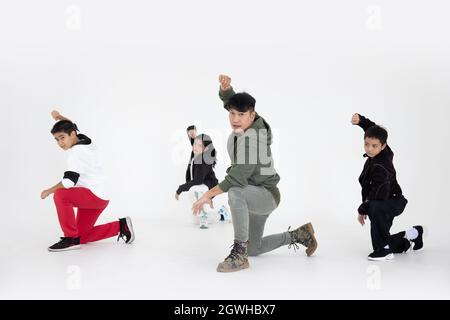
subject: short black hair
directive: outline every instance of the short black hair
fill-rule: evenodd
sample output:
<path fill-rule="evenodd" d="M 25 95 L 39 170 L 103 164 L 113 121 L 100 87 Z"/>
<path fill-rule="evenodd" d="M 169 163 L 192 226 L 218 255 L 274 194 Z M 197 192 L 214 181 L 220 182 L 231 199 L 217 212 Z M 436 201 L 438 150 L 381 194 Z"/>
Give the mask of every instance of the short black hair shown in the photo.
<path fill-rule="evenodd" d="M 386 144 L 388 136 L 388 133 L 386 129 L 378 125 L 373 125 L 365 132 L 364 139 L 367 138 L 374 138 L 378 139 L 381 143 L 382 145 Z"/>
<path fill-rule="evenodd" d="M 59 132 L 63 132 L 69 135 L 74 131 L 78 131 L 78 129 L 75 123 L 74 123 L 69 120 L 63 120 L 56 122 L 51 130 L 51 133 L 54 134 Z"/>
<path fill-rule="evenodd" d="M 243 93 L 237 93 L 232 96 L 228 101 L 225 107 L 227 110 L 234 109 L 240 112 L 254 111 L 255 109 L 256 100 L 249 94 L 245 92 L 241 92 Z"/>

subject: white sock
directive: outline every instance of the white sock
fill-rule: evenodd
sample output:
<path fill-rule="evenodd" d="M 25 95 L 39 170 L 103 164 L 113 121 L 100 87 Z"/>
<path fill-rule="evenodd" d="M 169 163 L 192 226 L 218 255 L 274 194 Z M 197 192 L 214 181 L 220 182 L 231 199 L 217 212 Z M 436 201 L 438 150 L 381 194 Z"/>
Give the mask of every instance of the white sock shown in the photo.
<path fill-rule="evenodd" d="M 405 231 L 405 238 L 410 241 L 415 240 L 418 236 L 419 235 L 418 230 L 414 228 L 411 228 Z"/>
<path fill-rule="evenodd" d="M 383 248 L 385 249 L 389 249 L 389 245 L 387 245 Z"/>

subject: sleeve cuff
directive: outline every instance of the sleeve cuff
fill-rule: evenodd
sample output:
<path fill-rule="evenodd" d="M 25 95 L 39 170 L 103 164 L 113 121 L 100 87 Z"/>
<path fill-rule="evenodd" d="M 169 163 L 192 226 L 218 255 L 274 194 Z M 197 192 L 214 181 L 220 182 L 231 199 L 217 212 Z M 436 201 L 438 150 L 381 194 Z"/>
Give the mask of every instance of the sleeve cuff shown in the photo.
<path fill-rule="evenodd" d="M 74 187 L 75 185 L 73 181 L 69 179 L 64 178 L 61 182 L 62 182 L 62 184 L 66 189 Z"/>
<path fill-rule="evenodd" d="M 68 181 L 70 181 L 71 185 L 69 186 L 72 187 L 77 184 L 78 180 L 79 180 L 80 174 L 76 172 L 72 171 L 67 171 L 64 173 L 63 180 L 63 186 L 64 184 L 64 180 L 68 180 L 66 183 L 69 184 L 69 182 Z"/>
<path fill-rule="evenodd" d="M 361 215 L 367 215 L 368 213 L 368 208 L 369 202 L 367 201 L 363 203 L 359 206 L 358 211 L 358 213 Z"/>
<path fill-rule="evenodd" d="M 218 184 L 220 185 L 218 185 L 220 189 L 224 192 L 228 192 L 228 191 L 232 186 L 232 184 L 225 179 L 224 181 L 223 179 L 223 181 Z"/>

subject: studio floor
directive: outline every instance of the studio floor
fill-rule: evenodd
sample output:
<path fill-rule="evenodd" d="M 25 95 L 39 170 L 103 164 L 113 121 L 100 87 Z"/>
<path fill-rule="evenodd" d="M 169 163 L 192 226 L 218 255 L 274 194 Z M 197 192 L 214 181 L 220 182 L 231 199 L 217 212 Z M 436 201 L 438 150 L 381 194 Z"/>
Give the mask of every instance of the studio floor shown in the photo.
<path fill-rule="evenodd" d="M 372 262 L 365 259 L 370 248 L 368 230 L 361 231 L 356 224 L 351 226 L 332 222 L 313 221 L 320 246 L 314 257 L 307 258 L 303 250 L 295 252 L 285 247 L 264 255 L 250 258 L 250 268 L 236 273 L 222 274 L 215 271 L 216 266 L 228 253 L 232 238 L 232 224 L 212 224 L 208 230 L 200 230 L 187 219 L 168 218 L 164 219 L 135 219 L 136 242 L 129 246 L 111 239 L 86 245 L 80 250 L 58 253 L 47 252 L 46 248 L 57 240 L 58 231 L 52 227 L 29 230 L 16 238 L 9 237 L 1 248 L 0 275 L 0 299 L 211 299 L 215 300 L 228 299 L 450 299 L 450 258 L 441 239 L 445 239 L 445 230 L 437 228 L 425 238 L 425 251 L 397 255 L 393 261 Z M 266 228 L 267 233 L 286 230 L 286 225 L 276 220 L 271 224 L 270 219 Z"/>

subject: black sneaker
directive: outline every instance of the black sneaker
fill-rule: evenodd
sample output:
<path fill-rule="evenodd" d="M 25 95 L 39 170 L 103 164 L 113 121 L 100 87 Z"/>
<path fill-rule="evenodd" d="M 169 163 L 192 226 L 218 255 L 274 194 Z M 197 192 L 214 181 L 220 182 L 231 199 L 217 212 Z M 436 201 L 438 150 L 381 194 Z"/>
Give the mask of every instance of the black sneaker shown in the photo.
<path fill-rule="evenodd" d="M 72 250 L 79 249 L 81 248 L 80 242 L 80 238 L 62 237 L 61 236 L 61 240 L 57 243 L 48 248 L 48 251 L 52 252 L 56 252 Z"/>
<path fill-rule="evenodd" d="M 390 260 L 394 258 L 394 254 L 392 253 L 391 249 L 384 249 L 376 251 L 375 251 L 371 253 L 368 257 L 369 260 L 377 261 L 386 260 Z"/>
<path fill-rule="evenodd" d="M 417 251 L 422 249 L 423 247 L 423 227 L 418 225 L 419 226 L 413 226 L 418 232 L 418 237 L 415 239 L 410 241 L 414 243 L 413 250 L 413 251 Z"/>
<path fill-rule="evenodd" d="M 124 240 L 126 244 L 130 244 L 134 241 L 135 237 L 131 220 L 130 216 L 125 218 L 123 218 L 119 219 L 120 225 L 120 230 L 119 235 L 117 240 L 118 242 L 120 238 Z"/>

